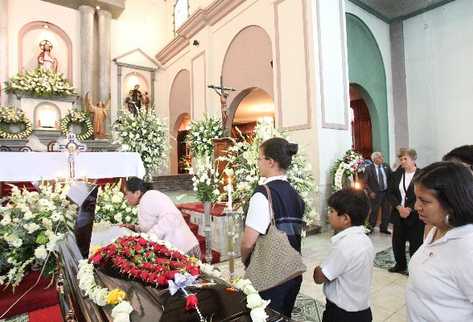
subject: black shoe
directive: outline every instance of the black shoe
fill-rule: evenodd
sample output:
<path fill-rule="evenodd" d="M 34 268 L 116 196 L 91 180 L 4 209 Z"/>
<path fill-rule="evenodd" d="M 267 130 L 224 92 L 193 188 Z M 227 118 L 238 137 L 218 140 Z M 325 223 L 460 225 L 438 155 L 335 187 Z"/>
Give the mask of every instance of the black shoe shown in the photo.
<path fill-rule="evenodd" d="M 402 273 L 406 272 L 406 268 L 402 268 L 396 265 L 396 266 L 389 268 L 388 271 L 392 273 Z"/>
<path fill-rule="evenodd" d="M 391 235 L 391 232 L 390 231 L 386 229 L 387 230 L 380 230 L 380 233 L 387 234 L 387 235 Z"/>

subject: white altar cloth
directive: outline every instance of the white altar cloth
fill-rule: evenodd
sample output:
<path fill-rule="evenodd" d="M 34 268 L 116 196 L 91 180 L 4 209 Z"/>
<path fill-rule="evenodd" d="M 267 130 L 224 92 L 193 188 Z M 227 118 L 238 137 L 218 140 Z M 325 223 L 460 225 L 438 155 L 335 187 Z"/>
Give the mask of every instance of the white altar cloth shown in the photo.
<path fill-rule="evenodd" d="M 0 182 L 38 181 L 43 180 L 52 180 L 69 177 L 69 169 L 68 154 L 65 152 L 0 152 Z M 145 169 L 143 163 L 139 154 L 134 152 L 80 152 L 75 157 L 75 173 L 77 178 L 83 178 L 94 179 L 136 176 L 142 178 L 145 174 Z"/>

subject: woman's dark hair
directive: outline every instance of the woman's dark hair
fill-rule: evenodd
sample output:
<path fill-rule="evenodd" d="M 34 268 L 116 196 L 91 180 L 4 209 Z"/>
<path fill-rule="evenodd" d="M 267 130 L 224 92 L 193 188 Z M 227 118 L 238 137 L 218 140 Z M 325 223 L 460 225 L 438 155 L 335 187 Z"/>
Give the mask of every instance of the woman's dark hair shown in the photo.
<path fill-rule="evenodd" d="M 286 170 L 288 169 L 292 161 L 292 156 L 298 153 L 298 144 L 290 143 L 286 140 L 282 138 L 272 138 L 263 142 L 260 147 L 265 157 L 269 159 L 272 159 L 277 162 L 280 168 Z"/>
<path fill-rule="evenodd" d="M 461 164 L 454 162 L 436 162 L 422 169 L 419 174 L 414 179 L 414 183 L 432 191 L 441 205 L 448 212 L 449 224 L 455 227 L 462 226 L 468 224 L 473 223 L 473 174 L 468 168 Z"/>
<path fill-rule="evenodd" d="M 345 188 L 334 193 L 329 197 L 328 202 L 328 206 L 334 209 L 339 215 L 346 214 L 351 218 L 351 222 L 352 226 L 356 226 L 363 225 L 367 216 L 368 216 L 370 209 L 368 197 L 367 197 L 365 191 L 352 188 Z"/>
<path fill-rule="evenodd" d="M 470 165 L 470 167 L 473 167 L 473 145 L 463 145 L 452 150 L 445 155 L 443 156 L 442 160 L 445 161 L 459 161 L 464 163 Z"/>
<path fill-rule="evenodd" d="M 129 191 L 133 193 L 137 191 L 141 191 L 143 193 L 151 189 L 151 185 L 143 180 L 137 177 L 130 177 L 126 182 L 126 187 L 127 191 Z"/>

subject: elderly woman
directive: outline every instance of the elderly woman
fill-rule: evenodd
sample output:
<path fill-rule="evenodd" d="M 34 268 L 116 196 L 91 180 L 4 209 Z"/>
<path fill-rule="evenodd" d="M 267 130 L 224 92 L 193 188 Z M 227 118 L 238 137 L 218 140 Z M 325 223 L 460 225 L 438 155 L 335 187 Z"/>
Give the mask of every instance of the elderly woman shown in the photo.
<path fill-rule="evenodd" d="M 473 261 L 473 173 L 466 167 L 456 162 L 439 162 L 431 165 L 422 170 L 415 180 L 415 193 L 417 197 L 415 207 L 422 221 L 433 226 L 423 244 L 413 256 L 409 264 L 409 277 L 406 292 L 406 302 L 409 322 L 434 321 L 450 322 L 457 321 L 473 321 L 473 276 L 472 271 Z"/>
<path fill-rule="evenodd" d="M 155 234 L 160 239 L 167 241 L 187 255 L 194 256 L 200 259 L 200 250 L 198 241 L 186 223 L 181 213 L 176 207 L 170 198 L 164 194 L 156 190 L 148 190 L 144 181 L 135 177 L 131 177 L 126 183 L 126 195 L 127 202 L 131 205 L 138 205 L 138 225 L 124 224 L 123 226 L 132 230 Z"/>
<path fill-rule="evenodd" d="M 418 171 L 415 161 L 417 157 L 416 151 L 412 149 L 402 149 L 399 154 L 400 168 L 393 173 L 390 188 L 390 198 L 394 209 L 392 218 L 393 226 L 392 244 L 396 265 L 388 270 L 394 272 L 402 273 L 406 271 L 407 267 L 406 253 L 405 249 L 407 240 L 409 243 L 409 252 L 411 257 L 421 245 L 423 240 L 424 223 L 420 220 L 418 215 L 414 208 L 416 197 L 414 191 L 413 179 Z"/>

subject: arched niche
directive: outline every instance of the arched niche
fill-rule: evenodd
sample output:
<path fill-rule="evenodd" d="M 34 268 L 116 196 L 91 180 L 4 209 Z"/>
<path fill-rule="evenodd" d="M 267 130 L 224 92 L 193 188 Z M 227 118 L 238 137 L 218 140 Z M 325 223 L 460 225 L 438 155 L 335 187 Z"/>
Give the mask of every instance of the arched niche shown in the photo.
<path fill-rule="evenodd" d="M 267 92 L 259 88 L 250 88 L 243 91 L 246 95 L 237 98 L 233 101 L 239 105 L 232 109 L 235 113 L 230 116 L 233 118 L 232 125 L 232 137 L 237 138 L 238 139 L 241 134 L 248 138 L 252 137 L 254 133 L 254 129 L 258 121 L 269 120 L 274 124 L 275 109 L 273 99 Z"/>
<path fill-rule="evenodd" d="M 73 75 L 73 67 L 72 42 L 68 35 L 58 26 L 52 23 L 45 21 L 33 21 L 24 25 L 20 30 L 18 36 L 18 70 L 22 71 L 35 69 L 37 66 L 37 58 L 41 51 L 38 44 L 43 40 L 49 40 L 53 46 L 51 53 L 58 61 L 58 72 L 63 73 L 72 85 Z"/>
<path fill-rule="evenodd" d="M 178 174 L 178 131 L 181 125 L 182 120 L 185 120 L 187 114 L 190 120 L 191 114 L 191 93 L 190 72 L 184 68 L 176 74 L 171 86 L 169 100 L 169 107 L 170 141 L 170 166 L 171 174 Z"/>
<path fill-rule="evenodd" d="M 58 129 L 59 124 L 61 117 L 61 112 L 58 106 L 51 102 L 44 102 L 37 105 L 34 110 L 34 120 L 33 124 L 35 129 Z"/>
<path fill-rule="evenodd" d="M 236 110 L 242 99 L 254 88 L 260 88 L 274 98 L 274 93 L 273 86 L 274 82 L 273 71 L 273 64 L 272 43 L 270 38 L 266 31 L 261 27 L 256 25 L 250 25 L 239 31 L 234 37 L 228 47 L 223 61 L 222 70 L 223 84 L 227 86 L 239 89 L 247 89 L 240 92 L 231 92 L 228 98 L 229 114 L 227 128 L 230 127 Z"/>
<path fill-rule="evenodd" d="M 130 71 L 123 77 L 122 82 L 122 88 L 124 91 L 126 97 L 129 93 L 129 91 L 133 90 L 136 85 L 139 85 L 139 89 L 142 94 L 148 93 L 149 96 L 150 90 L 149 82 L 147 78 L 148 75 L 144 75 L 138 71 Z"/>
<path fill-rule="evenodd" d="M 373 34 L 367 25 L 358 17 L 352 14 L 346 14 L 347 38 L 349 77 L 350 84 L 355 84 L 360 90 L 367 104 L 371 119 L 372 125 L 373 150 L 382 152 L 387 160 L 389 156 L 389 129 L 387 105 L 387 96 L 386 73 L 382 55 L 377 42 Z"/>

